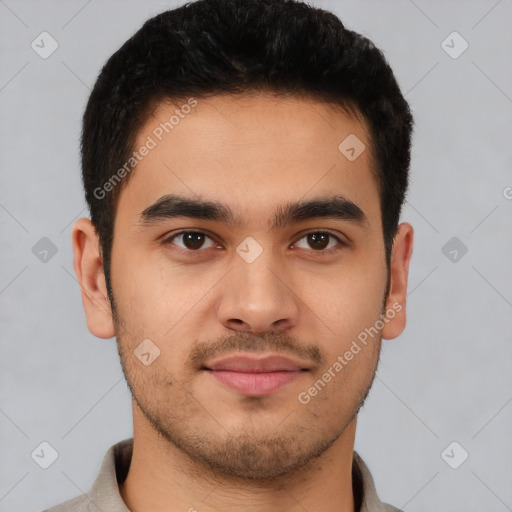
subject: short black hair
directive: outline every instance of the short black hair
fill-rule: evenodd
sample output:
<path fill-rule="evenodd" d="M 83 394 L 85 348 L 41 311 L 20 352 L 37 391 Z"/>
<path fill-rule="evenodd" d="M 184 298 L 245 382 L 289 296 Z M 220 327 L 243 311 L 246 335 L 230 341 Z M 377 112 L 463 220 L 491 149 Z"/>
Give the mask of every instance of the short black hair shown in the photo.
<path fill-rule="evenodd" d="M 199 0 L 159 14 L 150 19 L 108 59 L 101 71 L 88 101 L 83 119 L 81 150 L 83 183 L 92 221 L 99 237 L 107 288 L 111 300 L 110 261 L 118 196 L 132 174 L 125 172 L 137 135 L 156 105 L 165 100 L 181 101 L 221 94 L 242 94 L 265 91 L 337 104 L 363 118 L 369 130 L 375 177 L 379 191 L 387 268 L 408 184 L 413 118 L 392 71 L 383 54 L 370 40 L 346 28 L 333 13 L 293 0 Z"/>

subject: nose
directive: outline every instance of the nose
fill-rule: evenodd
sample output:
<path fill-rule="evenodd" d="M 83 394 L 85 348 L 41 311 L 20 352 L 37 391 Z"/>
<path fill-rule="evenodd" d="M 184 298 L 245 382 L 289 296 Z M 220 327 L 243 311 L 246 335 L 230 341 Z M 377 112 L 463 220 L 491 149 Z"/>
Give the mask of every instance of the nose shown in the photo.
<path fill-rule="evenodd" d="M 293 283 L 288 272 L 272 258 L 271 251 L 263 251 L 257 260 L 249 263 L 236 256 L 233 264 L 233 268 L 222 281 L 217 309 L 217 316 L 222 325 L 231 330 L 261 334 L 272 331 L 285 331 L 296 325 L 298 321 L 299 311 L 299 300 L 293 289 Z"/>

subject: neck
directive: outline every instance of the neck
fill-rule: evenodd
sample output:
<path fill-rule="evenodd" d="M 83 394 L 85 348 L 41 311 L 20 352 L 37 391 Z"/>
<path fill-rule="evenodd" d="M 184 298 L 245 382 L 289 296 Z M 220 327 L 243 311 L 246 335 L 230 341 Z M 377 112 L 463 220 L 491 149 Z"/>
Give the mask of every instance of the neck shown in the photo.
<path fill-rule="evenodd" d="M 330 448 L 306 467 L 268 482 L 225 479 L 191 459 L 179 449 L 156 432 L 139 409 L 134 404 L 134 438 L 132 459 L 127 478 L 119 486 L 122 498 L 132 512 L 212 512 L 221 510 L 225 512 L 240 510 L 240 503 L 246 512 L 259 511 L 302 512 L 306 510 L 321 510 L 325 512 L 354 512 L 354 500 L 352 484 L 352 461 L 355 436 L 356 418 L 352 420 Z"/>

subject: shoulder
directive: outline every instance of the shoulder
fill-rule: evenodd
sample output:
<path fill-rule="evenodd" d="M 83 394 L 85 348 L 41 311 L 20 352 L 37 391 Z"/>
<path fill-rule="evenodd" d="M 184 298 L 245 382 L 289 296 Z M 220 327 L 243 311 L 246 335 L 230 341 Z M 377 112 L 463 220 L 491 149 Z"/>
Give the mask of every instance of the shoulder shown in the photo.
<path fill-rule="evenodd" d="M 129 438 L 112 445 L 105 454 L 100 469 L 92 486 L 87 492 L 81 495 L 48 509 L 42 512 L 97 512 L 101 510 L 105 511 L 122 512 L 129 512 L 124 503 L 119 491 L 118 483 L 126 477 L 131 460 L 133 442 L 133 438 Z"/>

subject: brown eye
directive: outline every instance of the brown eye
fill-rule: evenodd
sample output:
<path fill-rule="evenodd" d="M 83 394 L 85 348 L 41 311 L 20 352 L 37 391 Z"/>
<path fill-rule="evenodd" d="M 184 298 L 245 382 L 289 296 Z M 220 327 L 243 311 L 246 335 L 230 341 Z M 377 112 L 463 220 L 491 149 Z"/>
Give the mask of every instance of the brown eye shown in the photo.
<path fill-rule="evenodd" d="M 168 243 L 173 243 L 180 248 L 185 249 L 191 251 L 198 251 L 202 249 L 206 249 L 215 246 L 213 240 L 205 234 L 200 232 L 188 231 L 184 231 L 174 235 L 165 242 Z M 205 245 L 209 239 L 211 245 Z"/>
<path fill-rule="evenodd" d="M 330 235 L 325 233 L 315 233 L 307 235 L 310 246 L 316 250 L 323 250 L 328 246 Z"/>
<path fill-rule="evenodd" d="M 204 242 L 205 236 L 200 233 L 188 233 L 183 235 L 183 242 L 187 249 L 194 250 L 200 249 Z"/>

